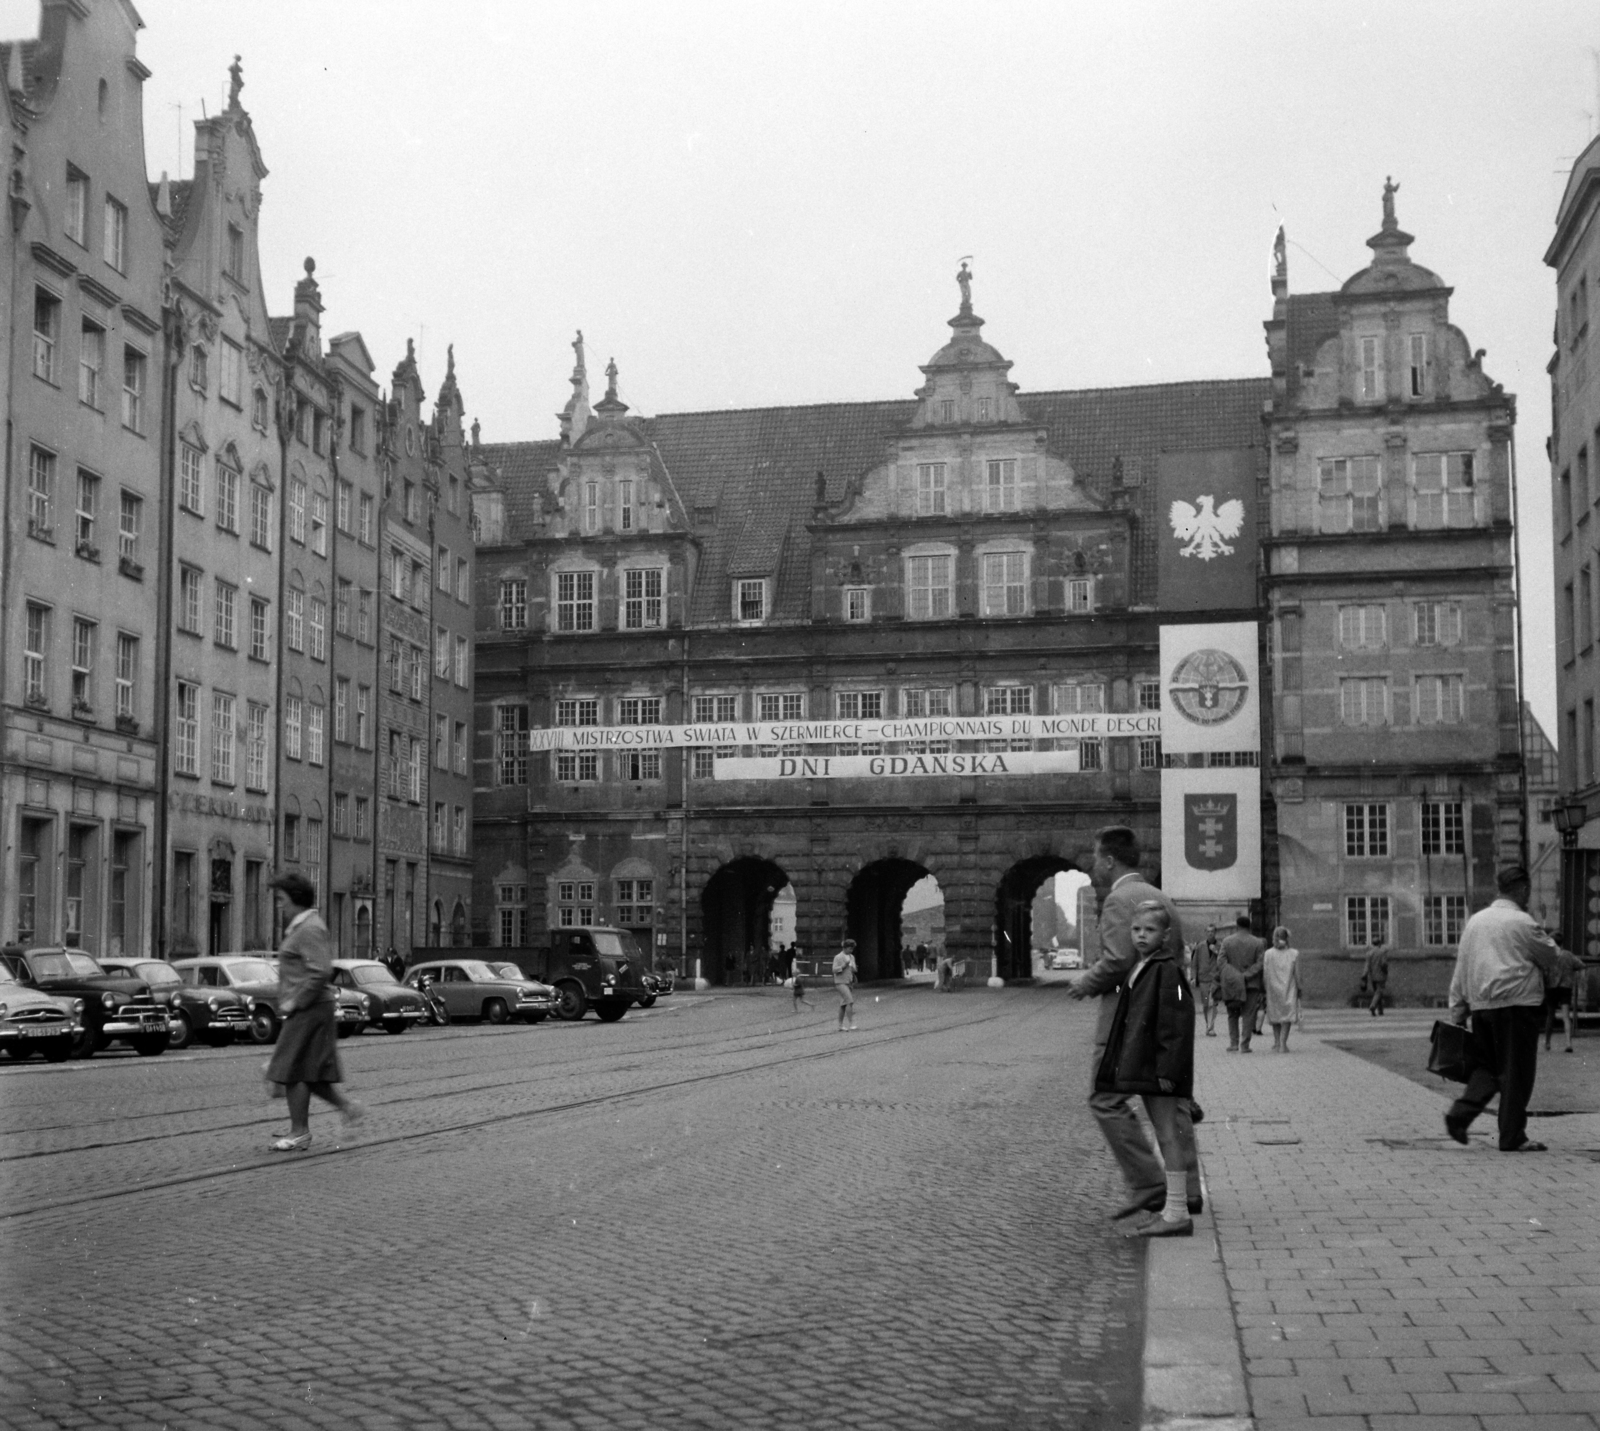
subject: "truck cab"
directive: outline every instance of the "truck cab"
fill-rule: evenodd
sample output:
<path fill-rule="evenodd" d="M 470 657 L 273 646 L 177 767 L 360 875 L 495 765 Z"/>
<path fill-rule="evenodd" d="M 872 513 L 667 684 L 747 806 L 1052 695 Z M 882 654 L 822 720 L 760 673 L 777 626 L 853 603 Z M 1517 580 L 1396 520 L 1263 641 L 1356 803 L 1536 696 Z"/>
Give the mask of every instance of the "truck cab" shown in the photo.
<path fill-rule="evenodd" d="M 547 947 L 519 951 L 514 961 L 530 977 L 555 987 L 557 998 L 556 1016 L 567 1021 L 580 1020 L 591 1007 L 603 1022 L 620 1020 L 630 1006 L 650 998 L 652 991 L 646 986 L 646 963 L 631 932 L 601 925 L 555 929 Z"/>

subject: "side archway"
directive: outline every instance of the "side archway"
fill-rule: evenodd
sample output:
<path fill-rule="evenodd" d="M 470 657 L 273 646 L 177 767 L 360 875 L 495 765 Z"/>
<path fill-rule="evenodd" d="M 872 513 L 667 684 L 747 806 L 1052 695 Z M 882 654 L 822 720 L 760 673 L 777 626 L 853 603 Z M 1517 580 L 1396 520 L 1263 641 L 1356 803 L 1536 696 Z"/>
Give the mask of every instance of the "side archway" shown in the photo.
<path fill-rule="evenodd" d="M 1001 878 L 996 891 L 995 914 L 995 939 L 996 973 L 1004 981 L 1024 981 L 1033 978 L 1033 905 L 1043 883 L 1058 874 L 1082 872 L 1078 863 L 1067 857 L 1048 853 L 1024 859 L 1011 866 Z"/>

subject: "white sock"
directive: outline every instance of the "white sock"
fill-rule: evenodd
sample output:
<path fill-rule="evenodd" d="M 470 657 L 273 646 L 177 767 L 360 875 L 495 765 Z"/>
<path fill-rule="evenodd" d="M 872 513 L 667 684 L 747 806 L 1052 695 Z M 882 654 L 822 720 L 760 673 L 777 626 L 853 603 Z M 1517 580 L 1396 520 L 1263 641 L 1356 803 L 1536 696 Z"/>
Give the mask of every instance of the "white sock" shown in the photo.
<path fill-rule="evenodd" d="M 1186 1184 L 1186 1173 L 1181 1170 L 1166 1172 L 1166 1201 L 1161 1214 L 1163 1220 L 1167 1222 L 1180 1222 L 1188 1218 Z"/>

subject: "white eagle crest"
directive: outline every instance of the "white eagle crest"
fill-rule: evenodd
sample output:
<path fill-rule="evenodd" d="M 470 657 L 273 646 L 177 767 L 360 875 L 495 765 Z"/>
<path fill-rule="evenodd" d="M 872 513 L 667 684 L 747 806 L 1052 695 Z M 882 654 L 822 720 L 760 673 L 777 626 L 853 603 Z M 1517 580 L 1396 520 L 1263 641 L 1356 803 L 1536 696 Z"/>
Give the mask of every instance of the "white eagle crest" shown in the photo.
<path fill-rule="evenodd" d="M 1226 500 L 1219 509 L 1214 509 L 1214 496 L 1204 495 L 1197 498 L 1199 509 L 1184 500 L 1172 501 L 1169 517 L 1174 536 L 1186 543 L 1180 550 L 1182 557 L 1195 556 L 1204 561 L 1234 553 L 1232 540 L 1238 536 L 1242 528 L 1245 514 L 1242 502 L 1237 499 Z"/>

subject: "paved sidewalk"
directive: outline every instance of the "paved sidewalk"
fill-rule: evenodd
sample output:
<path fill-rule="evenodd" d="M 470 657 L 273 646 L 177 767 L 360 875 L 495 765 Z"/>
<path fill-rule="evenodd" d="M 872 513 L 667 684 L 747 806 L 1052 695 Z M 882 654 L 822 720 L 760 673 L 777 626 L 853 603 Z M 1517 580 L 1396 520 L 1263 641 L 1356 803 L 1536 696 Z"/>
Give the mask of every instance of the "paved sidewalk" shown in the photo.
<path fill-rule="evenodd" d="M 1207 1113 L 1200 1140 L 1222 1260 L 1242 1347 L 1252 1412 L 1261 1431 L 1292 1427 L 1331 1431 L 1596 1431 L 1600 1426 L 1600 1112 L 1534 1120 L 1529 1134 L 1551 1145 L 1546 1154 L 1509 1155 L 1496 1152 L 1492 1117 L 1479 1118 L 1467 1148 L 1446 1139 L 1441 1119 L 1453 1084 L 1430 1089 L 1327 1043 L 1369 1036 L 1379 1028 L 1357 1014 L 1312 1011 L 1288 1056 L 1270 1053 L 1270 1033 L 1249 1056 L 1225 1053 L 1225 1038 L 1197 1040 L 1197 1092 Z M 1384 1019 L 1381 1034 L 1424 1033 L 1434 1014 L 1396 1011 Z M 1600 1087 L 1587 1108 L 1600 1109 Z"/>

